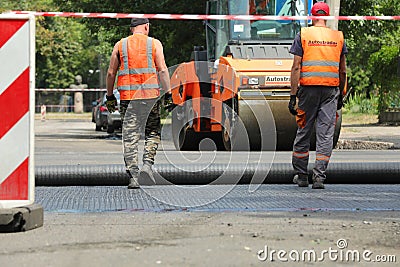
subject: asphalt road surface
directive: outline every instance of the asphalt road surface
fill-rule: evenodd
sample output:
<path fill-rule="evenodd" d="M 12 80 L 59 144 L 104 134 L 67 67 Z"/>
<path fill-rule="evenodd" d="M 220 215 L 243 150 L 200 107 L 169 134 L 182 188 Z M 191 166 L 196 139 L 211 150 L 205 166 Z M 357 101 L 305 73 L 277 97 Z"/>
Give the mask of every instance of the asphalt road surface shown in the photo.
<path fill-rule="evenodd" d="M 123 164 L 122 143 L 121 139 L 122 135 L 120 131 L 109 135 L 105 131 L 95 132 L 93 123 L 88 120 L 48 120 L 44 122 L 36 121 L 35 128 L 35 165 L 66 165 L 89 164 Z M 342 129 L 340 140 L 355 140 L 367 142 L 387 142 L 395 144 L 396 149 L 399 144 L 399 149 L 381 150 L 334 150 L 331 162 L 366 162 L 370 161 L 381 162 L 397 162 L 400 157 L 400 126 L 395 127 L 349 127 Z M 162 140 L 156 158 L 156 164 L 180 162 L 181 163 L 203 163 L 211 161 L 215 163 L 240 162 L 247 160 L 251 162 L 262 160 L 269 162 L 291 162 L 291 152 L 264 152 L 260 153 L 224 152 L 204 151 L 200 152 L 182 152 L 176 151 L 171 138 L 169 125 L 164 125 L 162 129 Z M 315 159 L 315 153 L 311 152 L 310 163 Z M 139 151 L 142 152 L 143 140 Z"/>
<path fill-rule="evenodd" d="M 125 186 L 59 187 L 36 187 L 36 202 L 44 207 L 45 219 L 43 227 L 23 233 L 0 234 L 0 266 L 260 266 L 294 266 L 396 266 L 400 260 L 400 188 L 399 184 L 385 185 L 363 185 L 341 184 L 329 185 L 324 191 L 287 185 L 263 185 L 253 192 L 245 184 L 234 187 L 223 186 L 189 187 L 166 186 L 144 187 L 140 190 L 127 190 Z M 35 121 L 35 165 L 123 164 L 120 134 L 110 136 L 104 132 L 95 132 L 93 123 L 89 121 Z M 370 151 L 335 151 L 331 162 L 360 161 L 398 162 L 400 150 Z M 208 151 L 201 153 L 184 153 L 185 157 L 194 162 L 213 162 L 242 161 L 241 155 Z M 157 162 L 170 162 L 179 156 L 169 139 L 165 138 L 165 143 L 157 157 Z M 280 162 L 290 161 L 289 151 L 263 155 L 264 159 Z M 257 160 L 260 156 L 252 153 L 249 160 Z M 380 130 L 378 141 L 385 141 Z M 390 137 L 396 136 L 396 127 L 395 132 L 386 134 Z M 374 141 L 368 134 L 367 140 Z M 346 139 L 346 131 L 342 137 Z"/>

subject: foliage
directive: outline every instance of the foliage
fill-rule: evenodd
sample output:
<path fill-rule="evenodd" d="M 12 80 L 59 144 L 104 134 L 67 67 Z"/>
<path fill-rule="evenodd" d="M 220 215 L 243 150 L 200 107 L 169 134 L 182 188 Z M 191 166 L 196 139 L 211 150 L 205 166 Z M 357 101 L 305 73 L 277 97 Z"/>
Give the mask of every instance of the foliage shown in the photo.
<path fill-rule="evenodd" d="M 362 66 L 351 66 L 353 67 L 348 67 L 347 71 L 348 81 L 348 85 L 349 87 L 353 87 L 355 89 L 354 92 L 366 93 L 365 89 L 371 86 L 371 78 L 370 80 L 371 73 L 369 69 L 365 70 L 364 70 Z"/>
<path fill-rule="evenodd" d="M 398 21 L 354 21 L 340 21 L 339 27 L 344 33 L 349 53 L 347 57 L 348 67 L 349 86 L 355 88 L 354 93 L 358 93 L 358 97 L 372 98 L 375 88 L 378 88 L 379 100 L 378 110 L 384 110 L 390 103 L 390 99 L 399 94 L 398 76 L 396 76 L 397 70 L 397 63 L 395 63 L 399 55 L 400 25 Z M 341 1 L 341 15 L 396 15 L 400 14 L 400 7 L 397 0 L 348 0 L 346 1 Z"/>
<path fill-rule="evenodd" d="M 85 29 L 83 25 L 72 19 L 46 19 L 38 20 L 41 25 L 37 30 L 38 37 L 36 44 L 36 58 L 37 64 L 40 68 L 37 74 L 37 86 L 47 88 L 68 88 L 70 84 L 74 82 L 75 75 L 88 72 L 88 68 L 83 63 L 87 63 L 91 62 L 92 58 L 96 58 L 96 54 L 88 53 L 88 49 L 83 49 L 87 39 L 84 33 Z M 92 67 L 96 68 L 96 64 Z"/>
<path fill-rule="evenodd" d="M 370 98 L 366 98 L 366 97 L 365 93 L 361 93 L 355 92 L 354 94 L 350 95 L 346 103 L 344 110 L 345 113 L 356 113 L 373 114 L 377 114 L 378 107 L 379 97 L 373 94 Z"/>
<path fill-rule="evenodd" d="M 204 14 L 206 6 L 205 0 L 187 2 L 182 0 L 178 1 L 168 0 L 158 1 L 156 5 L 151 1 L 118 1 L 112 0 L 94 1 L 90 0 L 78 1 L 54 0 L 54 2 L 64 10 L 75 12 L 100 12 L 123 13 L 138 13 L 159 14 L 163 13 Z M 201 21 L 177 20 L 151 20 L 150 35 L 158 39 L 163 43 L 167 66 L 172 66 L 189 60 L 194 45 L 205 45 L 205 38 L 204 27 Z M 92 19 L 88 18 L 83 20 L 85 24 L 93 35 L 97 40 L 99 46 L 97 50 L 107 62 L 112 50 L 113 45 L 122 38 L 130 34 L 129 29 L 130 19 Z"/>
<path fill-rule="evenodd" d="M 75 75 L 80 74 L 85 78 L 86 83 L 88 70 L 97 68 L 97 56 L 93 48 L 89 33 L 86 28 L 80 21 L 76 19 L 53 17 L 36 17 L 36 87 L 41 88 L 68 88 L 70 84 L 74 82 Z M 2 6 L 0 11 L 15 10 L 58 11 L 58 7 L 51 0 L 22 1 L 2 0 Z"/>
<path fill-rule="evenodd" d="M 384 45 L 380 50 L 372 54 L 369 61 L 370 67 L 377 70 L 373 75 L 374 80 L 380 85 L 380 93 L 379 110 L 383 111 L 390 107 L 400 107 L 399 100 L 399 92 L 400 84 L 399 79 L 397 73 L 397 62 L 400 55 L 400 49 L 398 46 L 388 45 Z"/>
<path fill-rule="evenodd" d="M 11 10 L 33 10 L 42 11 L 47 10 L 45 9 L 51 6 L 52 6 L 53 0 L 46 0 L 26 1 L 20 1 L 6 0 L 2 0 L 0 8 L 0 12 L 5 12 Z"/>

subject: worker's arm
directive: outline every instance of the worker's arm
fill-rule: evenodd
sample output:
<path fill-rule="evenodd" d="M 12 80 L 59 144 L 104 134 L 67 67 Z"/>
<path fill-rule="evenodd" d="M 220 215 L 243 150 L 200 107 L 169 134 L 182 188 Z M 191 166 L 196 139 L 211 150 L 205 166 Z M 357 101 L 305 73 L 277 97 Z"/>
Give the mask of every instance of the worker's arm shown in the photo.
<path fill-rule="evenodd" d="M 118 53 L 119 42 L 117 42 L 114 47 L 111 55 L 109 67 L 107 73 L 106 81 L 107 95 L 109 96 L 113 95 L 113 92 L 116 75 L 120 64 Z"/>
<path fill-rule="evenodd" d="M 295 55 L 294 54 L 294 58 L 291 70 L 291 78 L 290 76 L 291 84 L 291 90 L 290 94 L 292 95 L 296 95 L 297 93 L 300 77 L 300 73 L 301 67 L 302 57 Z"/>
<path fill-rule="evenodd" d="M 165 62 L 163 51 L 163 47 L 160 41 L 156 39 L 155 38 L 156 53 L 155 58 L 155 62 L 158 72 L 161 84 L 162 87 L 165 93 L 170 93 L 170 79 L 168 70 L 167 66 Z"/>
<path fill-rule="evenodd" d="M 302 57 L 295 55 L 294 54 L 294 58 L 291 70 L 291 85 L 290 100 L 288 106 L 288 108 L 291 114 L 296 115 L 297 115 L 297 111 L 295 107 L 296 105 L 296 97 L 300 78 L 300 74 Z"/>
<path fill-rule="evenodd" d="M 339 68 L 339 86 L 340 92 L 343 92 L 346 82 L 346 58 L 345 54 L 342 54 L 340 59 Z"/>

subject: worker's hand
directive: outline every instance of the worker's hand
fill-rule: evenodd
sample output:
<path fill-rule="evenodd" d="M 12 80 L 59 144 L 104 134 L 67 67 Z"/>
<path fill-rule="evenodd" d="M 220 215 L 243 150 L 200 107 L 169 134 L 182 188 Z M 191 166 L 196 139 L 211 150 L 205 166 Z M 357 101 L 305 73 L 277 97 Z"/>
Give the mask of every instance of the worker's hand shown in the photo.
<path fill-rule="evenodd" d="M 108 96 L 107 94 L 106 99 L 107 99 L 106 104 L 108 111 L 111 113 L 115 112 L 117 103 L 117 100 L 114 94 L 110 95 L 112 96 Z"/>
<path fill-rule="evenodd" d="M 338 99 L 337 106 L 337 110 L 340 110 L 343 106 L 343 94 L 340 92 Z"/>
<path fill-rule="evenodd" d="M 170 93 L 166 93 L 164 96 L 164 109 L 169 112 L 171 112 L 172 111 L 174 106 L 172 98 L 172 94 Z"/>
<path fill-rule="evenodd" d="M 293 115 L 297 115 L 297 111 L 295 107 L 296 105 L 296 95 L 290 95 L 290 100 L 288 106 L 288 108 L 291 114 Z"/>

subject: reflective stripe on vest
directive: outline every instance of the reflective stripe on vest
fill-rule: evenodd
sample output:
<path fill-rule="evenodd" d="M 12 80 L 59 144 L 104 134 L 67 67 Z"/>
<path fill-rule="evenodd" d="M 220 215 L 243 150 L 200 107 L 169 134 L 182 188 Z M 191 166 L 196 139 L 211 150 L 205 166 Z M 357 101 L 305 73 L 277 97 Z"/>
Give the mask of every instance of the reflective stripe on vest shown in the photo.
<path fill-rule="evenodd" d="M 311 27 L 301 29 L 301 40 L 304 53 L 303 54 L 301 71 L 300 76 L 300 85 L 339 86 L 339 69 L 340 57 L 342 50 L 344 41 L 342 32 L 338 31 L 335 31 L 325 27 Z"/>
<path fill-rule="evenodd" d="M 154 98 L 159 96 L 159 84 L 158 82 L 153 54 L 155 50 L 153 46 L 153 39 L 145 35 L 139 34 L 135 34 L 121 40 L 119 49 L 121 64 L 118 73 L 118 82 L 117 86 L 122 100 L 141 99 L 147 99 Z"/>
<path fill-rule="evenodd" d="M 157 87 L 156 88 L 154 84 L 143 84 L 139 85 L 129 85 L 123 86 L 125 85 L 118 86 L 118 89 L 121 90 L 133 90 L 150 89 L 159 88 L 157 83 Z"/>

